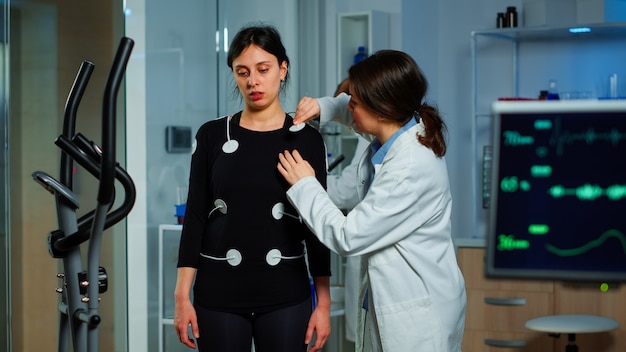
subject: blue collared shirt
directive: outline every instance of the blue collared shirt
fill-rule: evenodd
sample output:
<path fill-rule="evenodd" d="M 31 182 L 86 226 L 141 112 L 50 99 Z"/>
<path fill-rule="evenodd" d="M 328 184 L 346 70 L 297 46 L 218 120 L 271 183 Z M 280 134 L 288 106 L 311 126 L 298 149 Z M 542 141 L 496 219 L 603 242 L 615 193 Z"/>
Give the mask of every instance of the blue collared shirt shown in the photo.
<path fill-rule="evenodd" d="M 394 141 L 404 132 L 417 124 L 416 118 L 411 118 L 410 120 L 391 136 L 385 143 L 381 145 L 380 141 L 374 140 L 370 147 L 373 155 L 371 159 L 372 165 L 382 164 L 383 161 L 386 155 Z M 370 177 L 370 181 L 373 180 L 375 170 Z"/>

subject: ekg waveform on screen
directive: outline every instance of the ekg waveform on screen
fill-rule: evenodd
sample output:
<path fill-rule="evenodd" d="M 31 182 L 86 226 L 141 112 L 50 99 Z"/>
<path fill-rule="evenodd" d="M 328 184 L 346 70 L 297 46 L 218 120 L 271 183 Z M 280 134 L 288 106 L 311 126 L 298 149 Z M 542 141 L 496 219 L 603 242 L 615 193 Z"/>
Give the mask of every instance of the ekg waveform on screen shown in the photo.
<path fill-rule="evenodd" d="M 599 142 L 604 142 L 614 146 L 626 142 L 626 132 L 622 132 L 617 128 L 611 127 L 605 130 L 597 130 L 593 127 L 588 127 L 580 132 L 561 131 L 561 120 L 556 120 L 555 127 L 553 130 L 554 134 L 552 138 L 551 143 L 555 145 L 556 155 L 562 156 L 566 147 L 575 143 L 583 143 L 587 145 Z"/>
<path fill-rule="evenodd" d="M 574 248 L 559 248 L 555 246 L 550 244 L 546 244 L 546 249 L 555 255 L 564 257 L 567 256 L 575 256 L 580 255 L 589 251 L 595 248 L 602 246 L 606 242 L 612 238 L 616 238 L 619 242 L 625 255 L 626 255 L 626 236 L 621 231 L 615 230 L 610 230 L 605 232 L 598 238 L 590 241 L 581 246 Z"/>

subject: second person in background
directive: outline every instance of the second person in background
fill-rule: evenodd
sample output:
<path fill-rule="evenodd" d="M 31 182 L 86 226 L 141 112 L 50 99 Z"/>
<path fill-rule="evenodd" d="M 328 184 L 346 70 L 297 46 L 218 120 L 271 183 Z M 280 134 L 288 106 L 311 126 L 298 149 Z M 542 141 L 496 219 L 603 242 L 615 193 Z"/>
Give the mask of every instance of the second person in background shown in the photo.
<path fill-rule="evenodd" d="M 358 183 L 358 179 L 357 172 L 359 161 L 369 145 L 369 141 L 356 133 L 356 140 L 357 142 L 353 156 L 347 166 L 343 168 L 338 175 L 328 174 L 327 187 L 328 195 L 336 206 L 346 212 L 352 209 L 360 200 L 357 193 Z M 358 301 L 360 282 L 359 274 L 361 265 L 361 260 L 360 256 L 349 256 L 345 258 L 344 269 L 344 308 L 345 338 L 349 341 L 354 343 L 356 331 L 358 312 L 361 306 Z M 348 79 L 344 79 L 337 87 L 333 97 L 335 97 L 342 93 L 349 94 L 349 83 Z"/>

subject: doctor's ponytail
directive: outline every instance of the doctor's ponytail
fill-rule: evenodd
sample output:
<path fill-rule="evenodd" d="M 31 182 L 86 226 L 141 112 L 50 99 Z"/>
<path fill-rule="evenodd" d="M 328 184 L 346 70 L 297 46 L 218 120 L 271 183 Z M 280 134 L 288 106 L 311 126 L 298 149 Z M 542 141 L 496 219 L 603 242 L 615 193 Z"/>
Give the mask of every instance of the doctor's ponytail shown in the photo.
<path fill-rule="evenodd" d="M 419 142 L 433 151 L 436 156 L 441 157 L 445 155 L 447 149 L 446 140 L 446 136 L 447 128 L 437 109 L 429 104 L 423 103 L 418 111 L 419 116 L 422 120 L 425 127 L 425 135 L 423 136 L 418 134 L 417 138 Z"/>

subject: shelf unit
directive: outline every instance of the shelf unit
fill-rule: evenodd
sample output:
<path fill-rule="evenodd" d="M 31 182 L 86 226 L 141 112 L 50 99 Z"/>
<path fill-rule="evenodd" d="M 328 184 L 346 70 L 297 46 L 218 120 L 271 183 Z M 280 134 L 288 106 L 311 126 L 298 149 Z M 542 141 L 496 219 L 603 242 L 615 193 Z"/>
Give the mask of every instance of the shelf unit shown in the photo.
<path fill-rule="evenodd" d="M 379 50 L 388 48 L 389 44 L 389 15 L 380 11 L 369 11 L 365 12 L 343 13 L 338 15 L 337 68 L 337 84 L 346 78 L 349 67 L 353 64 L 355 55 L 359 46 L 365 46 L 367 50 L 368 55 Z"/>
<path fill-rule="evenodd" d="M 488 174 L 490 170 L 489 165 L 489 148 L 483 148 L 491 145 L 491 119 L 490 104 L 501 97 L 521 97 L 520 78 L 528 78 L 531 73 L 519 71 L 524 59 L 522 44 L 532 43 L 549 46 L 542 48 L 549 52 L 543 53 L 546 57 L 558 53 L 559 46 L 567 43 L 574 43 L 577 49 L 572 51 L 570 44 L 568 60 L 548 63 L 543 67 L 537 67 L 535 75 L 548 72 L 550 68 L 566 67 L 581 56 L 587 57 L 590 53 L 580 49 L 583 45 L 592 48 L 594 43 L 612 41 L 626 42 L 626 22 L 605 23 L 567 27 L 521 27 L 471 31 L 471 53 L 472 87 L 471 105 L 472 117 L 471 127 L 472 159 L 472 175 L 473 223 L 470 238 L 485 238 L 488 210 L 482 205 L 487 203 L 489 194 Z M 614 62 L 622 62 L 614 65 L 616 70 L 625 70 L 626 55 L 620 60 L 613 58 Z M 592 71 L 594 63 L 585 62 L 584 71 Z M 612 55 L 623 55 L 625 49 L 617 49 Z M 479 60 L 486 60 L 489 64 L 480 66 Z M 536 98 L 539 92 L 538 88 L 535 95 L 522 98 Z M 555 77 L 544 77 L 547 89 L 547 81 Z M 502 55 L 508 55 L 509 60 L 502 60 Z M 569 29 L 578 29 L 573 32 Z"/>

